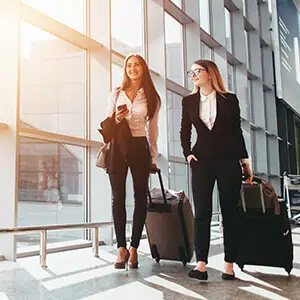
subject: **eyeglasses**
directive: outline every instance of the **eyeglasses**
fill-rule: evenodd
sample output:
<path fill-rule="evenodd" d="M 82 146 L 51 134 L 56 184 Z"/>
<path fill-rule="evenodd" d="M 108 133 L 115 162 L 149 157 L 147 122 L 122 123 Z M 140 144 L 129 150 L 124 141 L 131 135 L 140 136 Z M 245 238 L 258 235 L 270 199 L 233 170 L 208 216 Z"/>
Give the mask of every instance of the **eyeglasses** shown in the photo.
<path fill-rule="evenodd" d="M 200 73 L 200 72 L 205 71 L 207 70 L 203 68 L 198 68 L 194 70 L 189 70 L 187 73 L 188 77 L 198 76 Z"/>

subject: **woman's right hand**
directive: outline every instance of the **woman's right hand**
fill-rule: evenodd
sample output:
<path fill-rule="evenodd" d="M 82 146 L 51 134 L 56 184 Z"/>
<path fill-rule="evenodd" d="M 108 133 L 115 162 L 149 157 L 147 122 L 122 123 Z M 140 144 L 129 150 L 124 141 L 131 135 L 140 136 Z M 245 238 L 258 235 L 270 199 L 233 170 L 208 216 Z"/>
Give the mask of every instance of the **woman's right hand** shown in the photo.
<path fill-rule="evenodd" d="M 194 160 L 197 161 L 199 160 L 192 154 L 188 156 L 187 155 L 187 160 L 189 164 L 193 158 Z"/>
<path fill-rule="evenodd" d="M 130 111 L 127 109 L 123 110 L 117 110 L 115 116 L 115 118 L 117 122 L 121 122 L 125 117 L 128 113 Z"/>

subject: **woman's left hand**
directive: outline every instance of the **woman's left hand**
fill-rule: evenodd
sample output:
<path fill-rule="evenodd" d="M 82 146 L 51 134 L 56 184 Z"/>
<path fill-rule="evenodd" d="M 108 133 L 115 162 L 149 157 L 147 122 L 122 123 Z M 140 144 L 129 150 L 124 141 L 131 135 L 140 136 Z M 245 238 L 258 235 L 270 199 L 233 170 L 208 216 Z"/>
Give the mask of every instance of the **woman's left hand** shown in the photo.
<path fill-rule="evenodd" d="M 252 182 L 253 180 L 253 174 L 249 163 L 244 163 L 242 166 L 242 172 L 244 177 L 248 179 L 245 181 L 249 182 Z"/>
<path fill-rule="evenodd" d="M 150 171 L 151 174 L 155 174 L 159 169 L 155 163 L 152 163 Z"/>

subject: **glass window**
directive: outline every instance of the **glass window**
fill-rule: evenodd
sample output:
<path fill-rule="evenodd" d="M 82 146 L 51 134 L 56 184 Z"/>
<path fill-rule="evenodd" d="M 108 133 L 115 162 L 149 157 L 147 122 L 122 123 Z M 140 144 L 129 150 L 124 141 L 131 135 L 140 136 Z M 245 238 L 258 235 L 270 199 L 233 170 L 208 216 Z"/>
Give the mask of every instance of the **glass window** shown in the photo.
<path fill-rule="evenodd" d="M 112 43 L 112 47 L 114 50 L 126 55 L 133 53 L 137 53 L 142 54 L 143 49 L 143 1 L 139 0 L 111 0 L 111 25 Z"/>
<path fill-rule="evenodd" d="M 182 97 L 179 95 L 170 91 L 167 91 L 167 97 L 168 119 L 168 133 L 169 151 L 169 155 L 179 157 L 183 157 L 183 155 L 180 141 L 180 137 L 179 134 L 180 130 L 181 110 L 182 112 L 181 105 Z"/>
<path fill-rule="evenodd" d="M 212 48 L 211 48 L 205 44 L 206 43 L 201 42 L 201 47 L 202 59 L 212 60 L 213 58 L 213 52 Z"/>
<path fill-rule="evenodd" d="M 113 63 L 112 66 L 112 88 L 120 87 L 123 77 L 123 67 L 120 66 L 120 65 Z"/>
<path fill-rule="evenodd" d="M 185 84 L 184 83 L 183 64 L 183 26 L 177 21 L 167 13 L 165 13 L 165 26 L 166 48 L 167 75 L 167 78 L 181 85 Z"/>
<path fill-rule="evenodd" d="M 244 30 L 245 42 L 246 55 L 246 59 L 247 69 L 250 69 L 250 62 L 249 47 L 249 36 L 248 31 Z"/>
<path fill-rule="evenodd" d="M 252 81 L 248 79 L 247 82 L 248 83 L 247 86 L 247 92 L 248 90 L 247 97 L 248 114 L 248 120 L 249 118 L 250 122 L 253 122 L 254 121 L 253 114 L 252 96 Z"/>
<path fill-rule="evenodd" d="M 255 130 L 253 129 L 250 130 L 251 142 L 251 149 L 252 157 L 251 155 L 252 170 L 255 174 L 255 171 L 257 171 L 257 155 L 256 148 L 257 140 L 256 142 L 257 136 L 256 138 Z"/>
<path fill-rule="evenodd" d="M 268 0 L 268 7 L 271 14 L 272 12 L 272 0 Z"/>
<path fill-rule="evenodd" d="M 182 8 L 182 1 L 180 0 L 171 0 L 171 2 L 172 2 L 180 8 Z"/>
<path fill-rule="evenodd" d="M 84 137 L 85 93 L 85 51 L 33 26 L 23 23 L 21 28 L 20 65 L 21 69 L 20 82 L 20 112 L 22 121 L 21 126 L 74 136 L 80 137 Z"/>
<path fill-rule="evenodd" d="M 228 66 L 227 70 L 228 74 L 228 90 L 234 93 L 235 93 L 235 78 L 234 67 L 230 64 L 229 63 L 227 64 Z"/>
<path fill-rule="evenodd" d="M 210 5 L 209 0 L 200 0 L 200 24 L 201 28 L 205 30 L 208 33 L 210 33 Z"/>
<path fill-rule="evenodd" d="M 20 137 L 20 151 L 19 158 L 20 164 L 19 179 L 18 202 L 18 226 L 27 226 L 57 224 L 82 223 L 84 220 L 84 159 L 85 149 L 80 147 Z M 48 240 L 51 242 L 57 242 L 66 241 L 83 238 L 83 230 L 72 230 L 66 231 L 48 232 Z M 19 246 L 31 246 L 39 243 L 39 233 L 18 236 Z"/>
<path fill-rule="evenodd" d="M 183 190 L 187 196 L 188 198 L 189 187 L 188 166 L 186 163 L 182 163 L 170 161 L 170 186 L 171 190 L 173 190 L 178 191 Z"/>
<path fill-rule="evenodd" d="M 82 33 L 86 33 L 86 25 L 85 27 L 86 19 L 86 0 L 53 0 L 49 1 L 41 0 L 22 0 L 24 3 L 29 5 L 45 14 L 49 15 L 52 18 Z"/>
<path fill-rule="evenodd" d="M 247 14 L 247 9 L 246 4 L 246 0 L 242 0 L 243 4 L 243 14 L 246 18 Z"/>
<path fill-rule="evenodd" d="M 232 36 L 231 19 L 231 15 L 230 11 L 226 8 L 225 9 L 225 25 L 226 43 L 227 51 L 232 52 Z"/>

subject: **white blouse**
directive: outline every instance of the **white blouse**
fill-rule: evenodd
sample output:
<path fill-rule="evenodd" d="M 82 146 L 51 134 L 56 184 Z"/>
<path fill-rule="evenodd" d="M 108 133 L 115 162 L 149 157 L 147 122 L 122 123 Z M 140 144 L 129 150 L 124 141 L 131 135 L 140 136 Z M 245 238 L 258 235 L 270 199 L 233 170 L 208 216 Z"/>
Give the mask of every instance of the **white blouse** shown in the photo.
<path fill-rule="evenodd" d="M 200 92 L 200 97 L 199 106 L 200 104 L 199 111 L 199 116 L 200 118 L 210 131 L 213 127 L 216 119 L 217 113 L 216 92 L 215 90 L 210 93 L 210 94 L 205 96 L 205 95 Z M 240 159 L 240 164 L 246 163 L 250 164 L 250 159 L 246 158 Z"/>
<path fill-rule="evenodd" d="M 149 144 L 150 152 L 152 159 L 152 163 L 155 163 L 155 160 L 158 154 L 157 139 L 158 141 L 158 124 L 159 106 L 157 109 L 152 119 L 148 121 L 147 118 L 147 100 L 145 96 L 143 88 L 141 88 L 137 93 L 133 101 L 128 98 L 125 92 L 121 90 L 116 103 L 115 102 L 116 91 L 113 91 L 110 95 L 108 103 L 107 115 L 111 116 L 113 112 L 115 112 L 117 106 L 124 104 L 126 104 L 129 112 L 125 117 L 129 126 L 131 133 L 133 137 L 138 137 L 147 136 Z"/>

